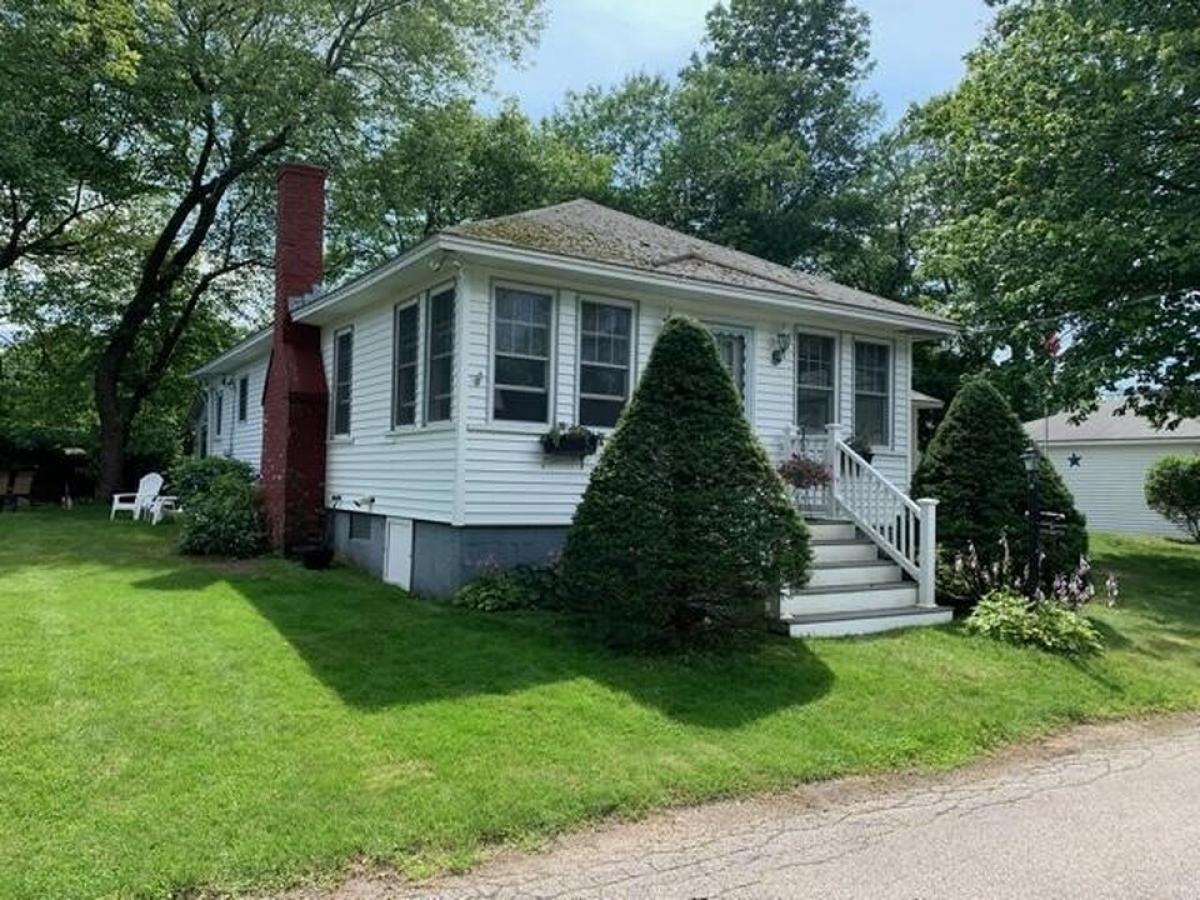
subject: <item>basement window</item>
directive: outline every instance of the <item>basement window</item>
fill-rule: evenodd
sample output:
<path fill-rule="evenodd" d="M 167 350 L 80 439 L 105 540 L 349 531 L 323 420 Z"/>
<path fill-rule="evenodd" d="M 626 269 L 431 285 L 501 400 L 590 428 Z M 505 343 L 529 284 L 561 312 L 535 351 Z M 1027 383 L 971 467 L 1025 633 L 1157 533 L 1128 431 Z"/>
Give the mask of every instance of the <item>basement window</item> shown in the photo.
<path fill-rule="evenodd" d="M 335 436 L 349 435 L 351 423 L 353 332 L 351 327 L 334 333 L 334 363 L 333 432 Z"/>
<path fill-rule="evenodd" d="M 361 541 L 359 540 L 367 541 L 371 540 L 372 534 L 372 529 L 371 516 L 359 513 L 351 513 L 349 519 L 349 536 L 350 540 Z"/>

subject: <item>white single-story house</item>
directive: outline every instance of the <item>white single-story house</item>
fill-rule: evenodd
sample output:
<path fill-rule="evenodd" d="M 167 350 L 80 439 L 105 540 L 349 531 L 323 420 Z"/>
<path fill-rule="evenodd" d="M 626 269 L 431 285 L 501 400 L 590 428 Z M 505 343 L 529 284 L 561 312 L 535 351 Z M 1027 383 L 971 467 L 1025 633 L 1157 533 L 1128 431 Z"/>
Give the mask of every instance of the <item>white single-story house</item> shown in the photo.
<path fill-rule="evenodd" d="M 1066 413 L 1024 423 L 1027 433 L 1053 464 L 1074 496 L 1077 507 L 1087 516 L 1089 530 L 1170 535 L 1183 535 L 1183 531 L 1150 508 L 1145 501 L 1144 486 L 1147 473 L 1155 462 L 1167 455 L 1200 453 L 1200 419 L 1183 420 L 1175 429 L 1156 429 L 1147 419 L 1132 414 L 1118 415 L 1122 400 L 1115 399 L 1102 402 L 1098 410 L 1076 425 Z"/>
<path fill-rule="evenodd" d="M 636 385 L 662 323 L 672 313 L 687 313 L 708 325 L 762 444 L 778 460 L 798 449 L 826 456 L 837 477 L 834 490 L 802 499 L 829 520 L 814 524 L 819 568 L 801 603 L 784 598 L 781 613 L 797 633 L 836 633 L 832 620 L 857 615 L 859 631 L 945 620 L 949 613 L 934 607 L 931 564 L 921 568 L 921 553 L 932 553 L 933 510 L 906 497 L 912 468 L 912 349 L 917 342 L 941 340 L 955 331 L 950 322 L 918 308 L 871 295 L 683 234 L 583 199 L 445 230 L 346 285 L 320 289 L 324 172 L 292 164 L 279 173 L 275 325 L 240 343 L 195 372 L 205 392 L 202 453 L 231 455 L 261 468 L 272 541 L 284 548 L 325 537 L 341 556 L 415 592 L 447 596 L 488 564 L 540 563 L 559 549 L 597 457 L 563 457 L 545 451 L 541 438 L 557 422 L 609 433 Z M 853 435 L 870 442 L 874 466 L 863 466 L 846 444 Z"/>

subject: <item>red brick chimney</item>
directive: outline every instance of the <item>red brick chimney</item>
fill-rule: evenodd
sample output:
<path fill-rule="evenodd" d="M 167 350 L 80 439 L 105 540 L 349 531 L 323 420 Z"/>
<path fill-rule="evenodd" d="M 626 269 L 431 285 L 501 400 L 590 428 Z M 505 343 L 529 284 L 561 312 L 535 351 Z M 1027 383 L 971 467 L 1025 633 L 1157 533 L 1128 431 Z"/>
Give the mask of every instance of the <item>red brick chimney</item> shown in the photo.
<path fill-rule="evenodd" d="M 273 547 L 287 550 L 323 539 L 328 393 L 322 360 L 319 327 L 293 322 L 288 302 L 316 288 L 322 280 L 325 170 L 311 165 L 291 163 L 281 166 L 277 176 L 274 327 L 271 355 L 264 393 L 262 480 L 268 536 Z"/>

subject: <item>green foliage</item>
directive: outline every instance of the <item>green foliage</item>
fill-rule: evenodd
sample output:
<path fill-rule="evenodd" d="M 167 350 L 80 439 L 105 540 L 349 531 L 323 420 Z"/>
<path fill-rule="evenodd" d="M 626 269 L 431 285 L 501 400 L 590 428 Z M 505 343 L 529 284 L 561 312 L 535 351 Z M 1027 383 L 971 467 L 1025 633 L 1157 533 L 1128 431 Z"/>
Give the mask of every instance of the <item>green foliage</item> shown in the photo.
<path fill-rule="evenodd" d="M 610 643 L 639 650 L 667 650 L 728 641 L 731 636 L 764 632 L 766 605 L 783 586 L 804 584 L 810 559 L 807 532 L 768 458 L 751 431 L 740 400 L 707 330 L 689 317 L 673 316 L 663 327 L 634 396 L 605 447 L 569 531 L 562 562 L 564 600 L 592 620 Z"/>
<path fill-rule="evenodd" d="M 1050 407 L 1090 408 L 1101 390 L 1127 389 L 1130 404 L 1158 420 L 1200 415 L 1200 354 L 1179 351 L 1195 344 L 1200 328 L 1200 302 L 1193 291 L 1200 277 L 1200 158 L 1192 124 L 1200 97 L 1200 8 L 1196 3 L 1141 3 L 1124 0 L 1012 0 L 1004 4 L 981 47 L 968 56 L 967 76 L 955 90 L 927 108 L 925 128 L 935 162 L 931 174 L 943 221 L 924 239 L 923 280 L 949 286 L 949 311 L 976 329 L 987 353 L 1003 347 L 1012 353 L 1005 367 L 1019 370 L 1025 380 L 1044 387 L 1050 383 L 1051 362 L 1042 347 L 1047 331 L 1070 330 L 1070 346 L 1058 359 Z"/>
<path fill-rule="evenodd" d="M 558 604 L 558 571 L 555 565 L 537 566 L 521 565 L 506 569 L 489 565 L 474 579 L 458 591 L 453 600 L 454 605 L 485 612 L 555 608 Z"/>
<path fill-rule="evenodd" d="M 477 113 L 469 99 L 459 99 L 440 106 L 417 110 L 379 147 L 374 147 L 355 157 L 331 184 L 331 269 L 338 275 L 361 270 L 416 243 L 435 232 L 462 221 L 489 218 L 584 196 L 603 196 L 610 177 L 610 163 L 561 138 L 546 127 L 535 125 L 511 102 L 492 117 Z"/>
<path fill-rule="evenodd" d="M 250 483 L 238 473 L 226 472 L 217 475 L 201 489 L 193 491 L 183 503 L 181 517 L 182 524 L 179 545 L 181 552 L 191 555 L 206 555 L 245 558 L 261 554 L 266 546 L 260 491 L 257 485 Z"/>
<path fill-rule="evenodd" d="M 1032 604 L 1024 597 L 1014 592 L 1001 590 L 990 593 L 981 599 L 965 622 L 966 629 L 972 633 L 1022 646 L 1034 646 L 1050 652 L 1073 656 L 1083 655 L 1102 651 L 1104 647 L 1100 634 L 1092 623 L 1077 611 L 1055 603 Z"/>
<path fill-rule="evenodd" d="M 880 258 L 892 253 L 865 238 L 892 211 L 875 202 L 876 187 L 862 174 L 872 161 L 871 133 L 878 118 L 878 105 L 860 90 L 868 69 L 868 18 L 848 0 L 744 0 L 714 6 L 708 14 L 705 43 L 673 84 L 660 76 L 634 75 L 609 93 L 594 89 L 572 96 L 551 121 L 554 129 L 590 153 L 602 153 L 612 160 L 615 177 L 612 200 L 636 213 L 786 265 L 800 264 L 870 287 L 886 280 Z"/>
<path fill-rule="evenodd" d="M 254 469 L 247 463 L 240 460 L 218 456 L 209 456 L 201 458 L 190 457 L 183 460 L 172 469 L 167 480 L 168 492 L 178 497 L 185 508 L 198 496 L 208 493 L 218 478 L 225 476 L 233 478 L 245 484 L 251 484 L 255 479 Z"/>
<path fill-rule="evenodd" d="M 982 377 L 968 381 L 958 392 L 914 473 L 912 494 L 938 498 L 938 542 L 945 558 L 968 554 L 973 547 L 983 567 L 1002 563 L 1001 538 L 1006 538 L 1015 561 L 1021 565 L 1028 555 L 1028 493 L 1022 454 L 1031 445 L 1028 437 L 1001 394 Z M 1087 551 L 1087 535 L 1084 518 L 1075 507 L 1072 496 L 1051 464 L 1043 458 L 1040 471 L 1041 509 L 1065 515 L 1062 534 L 1043 534 L 1043 583 L 1048 589 L 1056 575 L 1071 574 Z M 980 599 L 969 592 L 958 599 L 969 601 Z M 954 579 L 943 580 L 953 591 Z"/>
<path fill-rule="evenodd" d="M 1169 520 L 1185 530 L 1195 541 L 1200 542 L 1200 453 L 1189 456 L 1176 455 L 1164 457 L 1155 463 L 1147 474 L 1144 488 L 1147 504 Z"/>

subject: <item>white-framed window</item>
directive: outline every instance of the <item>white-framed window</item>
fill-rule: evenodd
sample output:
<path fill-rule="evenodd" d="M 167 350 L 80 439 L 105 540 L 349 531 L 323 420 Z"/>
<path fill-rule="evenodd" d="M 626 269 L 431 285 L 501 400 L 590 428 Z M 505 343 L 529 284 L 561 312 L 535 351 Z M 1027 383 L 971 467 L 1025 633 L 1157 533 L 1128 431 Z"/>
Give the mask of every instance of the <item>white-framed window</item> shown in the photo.
<path fill-rule="evenodd" d="M 247 421 L 248 411 L 249 382 L 249 376 L 242 376 L 238 382 L 237 409 L 237 417 L 239 422 L 243 422 Z"/>
<path fill-rule="evenodd" d="M 749 369 L 753 334 L 751 330 L 743 327 L 713 324 L 708 326 L 716 344 L 719 356 L 730 374 L 739 396 L 745 405 L 749 383 Z"/>
<path fill-rule="evenodd" d="M 215 426 L 214 430 L 216 436 L 221 436 L 223 428 L 223 409 L 224 391 L 222 387 L 215 392 L 214 412 L 215 414 Z"/>
<path fill-rule="evenodd" d="M 549 290 L 512 285 L 496 285 L 493 290 L 493 342 L 492 415 L 494 420 L 542 423 L 548 423 L 550 416 L 552 337 L 554 295 Z"/>
<path fill-rule="evenodd" d="M 455 349 L 455 285 L 451 285 L 430 292 L 426 307 L 427 331 L 427 343 L 425 389 L 426 422 L 449 421 L 452 413 L 454 353 Z"/>
<path fill-rule="evenodd" d="M 889 344 L 856 339 L 854 346 L 854 434 L 874 446 L 889 446 L 891 439 L 890 423 L 891 415 L 891 348 Z"/>
<path fill-rule="evenodd" d="M 351 426 L 352 379 L 353 369 L 353 327 L 347 327 L 334 333 L 333 362 L 334 381 L 332 418 L 333 432 L 335 436 L 349 435 Z"/>
<path fill-rule="evenodd" d="M 593 427 L 611 427 L 615 425 L 629 398 L 632 378 L 634 307 L 630 304 L 616 301 L 581 298 L 579 306 L 579 389 L 578 424 Z"/>
<path fill-rule="evenodd" d="M 392 428 L 417 424 L 420 327 L 420 298 L 418 297 L 397 306 L 394 311 L 393 336 L 393 389 Z"/>
<path fill-rule="evenodd" d="M 796 392 L 796 426 L 807 432 L 824 431 L 827 424 L 835 421 L 836 341 L 834 336 L 802 332 L 797 332 L 795 336 Z"/>

